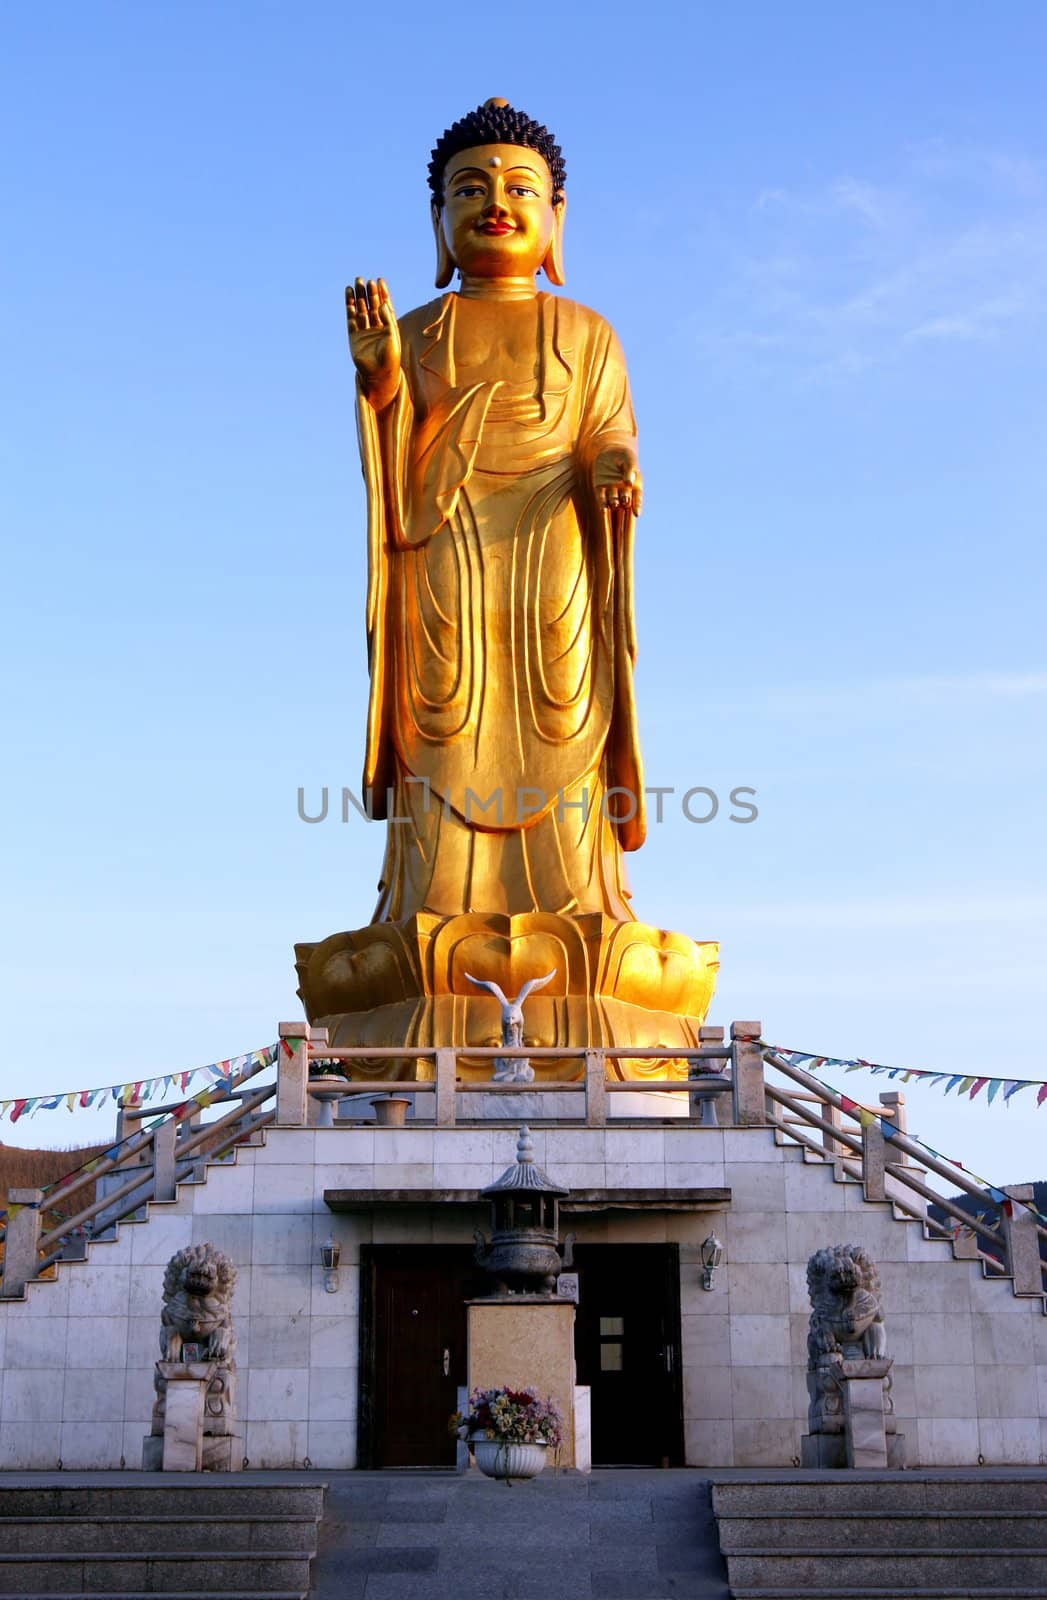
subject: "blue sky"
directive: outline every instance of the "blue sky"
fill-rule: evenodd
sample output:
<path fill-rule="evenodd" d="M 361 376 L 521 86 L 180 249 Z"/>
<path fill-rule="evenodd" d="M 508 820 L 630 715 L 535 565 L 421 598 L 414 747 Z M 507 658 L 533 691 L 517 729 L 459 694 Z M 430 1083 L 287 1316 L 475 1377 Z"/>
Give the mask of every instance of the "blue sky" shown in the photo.
<path fill-rule="evenodd" d="M 715 1020 L 756 1017 L 778 1043 L 905 1065 L 1047 1078 L 1040 1014 L 1045 959 L 1044 506 L 1047 499 L 1047 138 L 1041 92 L 1047 16 L 1039 3 L 691 6 L 515 8 L 243 3 L 96 4 L 8 10 L 1 96 L 7 158 L 3 554 L 9 769 L 0 800 L 4 862 L 2 1095 L 79 1087 L 185 1068 L 269 1042 L 280 1017 L 297 1015 L 291 946 L 369 919 L 383 844 L 377 826 L 299 823 L 295 793 L 358 783 L 366 689 L 363 637 L 364 521 L 340 294 L 351 275 L 382 272 L 401 311 L 433 295 L 425 170 L 432 141 L 448 122 L 491 93 L 505 95 L 556 130 L 568 164 L 567 291 L 613 321 L 631 366 L 647 490 L 637 549 L 640 727 L 651 784 L 757 789 L 758 822 L 690 824 L 674 804 L 630 868 L 639 915 L 723 945 Z M 1047 1109 L 958 1107 L 912 1085 L 909 1123 L 999 1183 L 1046 1176 Z M 98 1128 L 59 1113 L 0 1131 L 23 1142 L 70 1142 Z M 883 1088 L 849 1077 L 852 1095 Z"/>

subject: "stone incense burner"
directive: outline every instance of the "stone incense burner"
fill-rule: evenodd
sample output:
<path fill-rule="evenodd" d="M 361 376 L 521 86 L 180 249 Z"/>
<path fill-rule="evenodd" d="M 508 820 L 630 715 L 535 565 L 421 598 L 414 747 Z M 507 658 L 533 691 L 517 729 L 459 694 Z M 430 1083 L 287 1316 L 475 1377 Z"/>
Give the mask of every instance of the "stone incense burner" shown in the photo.
<path fill-rule="evenodd" d="M 517 1294 L 555 1294 L 558 1274 L 573 1265 L 574 1234 L 567 1237 L 562 1250 L 559 1244 L 558 1202 L 570 1192 L 554 1183 L 534 1161 L 533 1146 L 528 1127 L 520 1128 L 516 1161 L 497 1181 L 480 1191 L 492 1204 L 492 1233 L 489 1241 L 481 1231 L 476 1232 L 475 1260 L 493 1278 L 495 1297 Z"/>

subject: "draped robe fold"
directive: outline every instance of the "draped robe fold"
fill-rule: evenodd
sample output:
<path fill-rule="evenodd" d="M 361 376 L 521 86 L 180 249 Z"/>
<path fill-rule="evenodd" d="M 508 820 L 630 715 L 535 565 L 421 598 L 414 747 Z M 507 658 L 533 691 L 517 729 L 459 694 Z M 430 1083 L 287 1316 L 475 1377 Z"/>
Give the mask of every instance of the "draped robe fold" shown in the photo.
<path fill-rule="evenodd" d="M 459 296 L 450 294 L 402 318 L 403 370 L 396 398 L 378 415 L 360 394 L 357 415 L 369 507 L 367 630 L 371 682 L 364 783 L 373 816 L 390 819 L 377 920 L 401 920 L 419 912 L 601 912 L 617 920 L 633 919 L 621 852 L 644 841 L 643 782 L 633 696 L 632 515 L 596 506 L 589 470 L 599 450 L 636 440 L 624 359 L 613 331 L 595 312 L 559 297 L 537 296 L 536 380 L 523 385 L 469 368 L 469 383 L 457 381 L 454 332 Z"/>

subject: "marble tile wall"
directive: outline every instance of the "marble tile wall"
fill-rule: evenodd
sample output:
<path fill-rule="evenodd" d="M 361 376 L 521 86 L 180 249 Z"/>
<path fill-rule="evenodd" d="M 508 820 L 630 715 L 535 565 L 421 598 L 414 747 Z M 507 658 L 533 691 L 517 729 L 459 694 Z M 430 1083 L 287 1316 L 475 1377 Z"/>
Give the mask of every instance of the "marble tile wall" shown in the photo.
<path fill-rule="evenodd" d="M 239 1413 L 251 1467 L 354 1466 L 359 1356 L 359 1260 L 363 1243 L 467 1241 L 474 1218 L 439 1206 L 407 1215 L 330 1213 L 322 1202 L 325 1188 L 482 1188 L 515 1158 L 513 1129 L 272 1130 L 263 1146 L 243 1150 L 140 1225 L 122 1225 L 115 1240 L 92 1246 L 89 1262 L 65 1266 L 55 1281 L 30 1285 L 25 1302 L 0 1302 L 0 1468 L 137 1467 L 149 1423 L 164 1265 L 184 1244 L 209 1240 L 232 1256 L 239 1269 L 233 1310 L 238 1335 Z M 914 1465 L 1036 1464 L 1047 1449 L 1047 1322 L 1037 1301 L 1014 1298 L 1008 1284 L 984 1281 L 977 1263 L 953 1261 L 950 1250 L 894 1218 L 889 1205 L 865 1205 L 856 1186 L 836 1183 L 831 1168 L 809 1165 L 765 1129 L 613 1128 L 534 1130 L 535 1158 L 571 1187 L 729 1187 L 733 1201 L 723 1213 L 604 1214 L 571 1221 L 582 1239 L 680 1244 L 684 1415 L 687 1458 L 691 1465 L 787 1466 L 798 1460 L 806 1419 L 807 1257 L 823 1244 L 864 1243 L 880 1266 L 892 1354 L 895 1409 Z M 699 1243 L 711 1228 L 725 1242 L 727 1258 L 710 1293 L 700 1287 Z M 339 1292 L 325 1293 L 318 1246 L 330 1235 L 342 1246 Z"/>

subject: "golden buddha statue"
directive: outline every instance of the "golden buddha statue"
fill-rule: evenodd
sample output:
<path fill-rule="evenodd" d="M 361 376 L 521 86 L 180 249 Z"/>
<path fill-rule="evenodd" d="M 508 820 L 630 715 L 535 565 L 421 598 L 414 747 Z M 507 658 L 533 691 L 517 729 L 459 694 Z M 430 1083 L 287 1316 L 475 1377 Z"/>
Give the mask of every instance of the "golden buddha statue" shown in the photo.
<path fill-rule="evenodd" d="M 497 1044 L 496 1002 L 476 992 L 466 968 L 510 990 L 555 966 L 558 976 L 528 1009 L 529 1045 L 694 1044 L 715 982 L 716 948 L 639 924 L 631 908 L 623 855 L 644 841 L 644 788 L 633 692 L 632 540 L 642 498 L 635 426 L 624 359 L 613 329 L 593 310 L 537 289 L 537 273 L 562 286 L 565 163 L 549 131 L 502 100 L 491 100 L 453 125 L 436 144 L 429 169 L 439 289 L 459 273 L 459 288 L 397 319 L 384 281 L 359 279 L 345 292 L 350 349 L 356 369 L 359 440 L 368 501 L 367 632 L 371 683 L 364 782 L 371 815 L 389 823 L 380 897 L 370 927 L 297 948 L 302 997 L 311 1021 L 326 1022 L 337 1044 Z M 627 1076 L 664 1075 L 664 1063 L 617 1063 Z"/>

